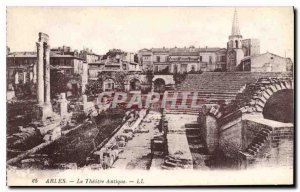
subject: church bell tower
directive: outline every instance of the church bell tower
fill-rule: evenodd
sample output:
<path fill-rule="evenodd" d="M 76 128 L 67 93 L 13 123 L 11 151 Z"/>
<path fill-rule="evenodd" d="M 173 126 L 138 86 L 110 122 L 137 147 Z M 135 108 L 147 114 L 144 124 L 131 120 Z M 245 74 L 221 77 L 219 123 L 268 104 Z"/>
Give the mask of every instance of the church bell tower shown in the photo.
<path fill-rule="evenodd" d="M 244 53 L 242 47 L 242 35 L 241 35 L 239 26 L 237 12 L 235 8 L 233 19 L 231 35 L 229 36 L 229 40 L 227 44 L 227 71 L 236 71 L 238 66 L 243 58 L 244 58 Z"/>

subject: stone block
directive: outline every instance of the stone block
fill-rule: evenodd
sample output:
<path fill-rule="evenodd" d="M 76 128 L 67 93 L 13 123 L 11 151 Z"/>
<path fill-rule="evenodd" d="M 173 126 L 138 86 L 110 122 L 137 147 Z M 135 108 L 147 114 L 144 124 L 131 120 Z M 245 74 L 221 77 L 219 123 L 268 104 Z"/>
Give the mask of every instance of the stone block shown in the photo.
<path fill-rule="evenodd" d="M 266 100 L 270 98 L 270 94 L 266 91 L 264 91 L 263 90 L 262 95 Z"/>
<path fill-rule="evenodd" d="M 263 110 L 263 108 L 261 106 L 257 105 L 256 108 L 257 113 L 258 112 L 262 112 Z"/>
<path fill-rule="evenodd" d="M 263 96 L 259 97 L 261 98 L 257 98 L 264 103 L 266 103 L 267 99 Z"/>
<path fill-rule="evenodd" d="M 266 89 L 266 92 L 270 97 L 273 93 L 272 89 L 268 88 L 270 89 Z"/>
<path fill-rule="evenodd" d="M 52 106 L 50 105 L 37 105 L 35 106 L 34 115 L 34 119 L 38 120 L 42 120 L 43 121 L 52 116 L 53 115 Z"/>
<path fill-rule="evenodd" d="M 256 106 L 260 106 L 262 109 L 265 105 L 265 103 L 260 100 L 258 100 L 257 99 Z"/>
<path fill-rule="evenodd" d="M 282 88 L 280 85 L 281 84 L 276 83 L 275 86 L 278 91 L 283 89 Z"/>
<path fill-rule="evenodd" d="M 273 92 L 277 92 L 277 87 L 275 85 L 271 85 L 270 88 Z"/>

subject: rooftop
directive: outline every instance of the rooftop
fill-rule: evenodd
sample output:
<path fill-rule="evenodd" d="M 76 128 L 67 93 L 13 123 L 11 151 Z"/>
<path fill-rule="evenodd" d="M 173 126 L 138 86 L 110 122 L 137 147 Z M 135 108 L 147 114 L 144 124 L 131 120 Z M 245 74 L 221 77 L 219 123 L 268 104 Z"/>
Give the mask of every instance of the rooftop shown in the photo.
<path fill-rule="evenodd" d="M 177 55 L 175 54 L 182 55 L 195 54 L 199 54 L 199 52 L 213 52 L 222 51 L 226 51 L 226 49 L 225 48 L 217 47 L 212 47 L 196 48 L 192 46 L 191 47 L 187 47 L 179 48 L 176 47 L 172 48 L 164 48 L 166 47 L 160 48 L 155 48 L 147 49 L 145 48 L 141 50 L 138 51 L 140 52 L 144 52 L 161 53 L 168 53 L 172 55 Z"/>
<path fill-rule="evenodd" d="M 9 58 L 36 58 L 37 56 L 37 52 L 14 52 L 9 54 L 6 56 Z M 50 52 L 50 57 L 59 58 L 74 58 L 82 60 L 84 59 L 71 55 L 67 54 L 61 55 L 63 54 L 58 54 L 55 52 Z"/>

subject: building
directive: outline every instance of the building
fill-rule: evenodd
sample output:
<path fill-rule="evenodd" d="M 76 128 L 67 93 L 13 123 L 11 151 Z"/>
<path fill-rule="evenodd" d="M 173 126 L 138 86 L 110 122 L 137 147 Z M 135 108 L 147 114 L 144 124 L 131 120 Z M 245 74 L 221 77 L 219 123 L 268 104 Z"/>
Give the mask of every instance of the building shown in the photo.
<path fill-rule="evenodd" d="M 95 53 L 93 53 L 92 49 L 84 48 L 84 49 L 80 51 L 79 56 L 79 57 L 84 59 L 87 63 L 91 63 L 96 62 L 100 60 L 101 60 L 101 58 L 102 56 Z"/>
<path fill-rule="evenodd" d="M 243 39 L 242 42 L 242 47 L 244 54 L 245 57 L 250 56 L 252 56 L 260 54 L 260 41 L 257 39 Z"/>
<path fill-rule="evenodd" d="M 226 54 L 227 50 L 225 48 L 221 48 L 215 47 L 217 48 L 211 48 L 207 47 L 205 48 L 200 48 L 200 70 L 203 71 L 225 71 L 226 69 Z"/>
<path fill-rule="evenodd" d="M 112 49 L 100 58 L 102 59 L 92 62 L 88 62 L 88 75 L 90 80 L 97 80 L 98 78 L 100 73 L 105 72 L 122 72 L 120 71 L 127 72 L 139 72 L 141 71 L 140 66 L 136 61 L 134 53 L 124 52 L 122 50 L 116 49 Z"/>
<path fill-rule="evenodd" d="M 285 58 L 272 53 L 267 52 L 263 54 L 260 54 L 260 41 L 257 39 L 242 39 L 242 35 L 241 35 L 238 22 L 237 11 L 235 10 L 233 19 L 232 30 L 230 37 L 229 35 L 229 40 L 227 44 L 227 71 L 240 71 L 263 72 L 281 72 L 292 71 L 293 64 L 290 58 Z"/>
<path fill-rule="evenodd" d="M 162 74 L 171 73 L 182 73 L 189 72 L 208 71 L 212 71 L 219 70 L 224 71 L 226 68 L 226 48 L 212 48 L 208 47 L 202 48 L 196 48 L 192 46 L 189 47 L 179 48 L 176 47 L 172 48 L 161 48 L 143 49 L 138 52 L 139 62 L 142 67 L 143 71 L 153 71 L 157 74 L 162 73 Z"/>
<path fill-rule="evenodd" d="M 286 58 L 267 52 L 266 53 L 258 55 L 249 56 L 242 59 L 241 63 L 239 66 L 239 70 L 242 71 L 261 72 L 285 72 L 292 71 L 293 69 L 293 64 L 290 58 Z"/>
<path fill-rule="evenodd" d="M 27 83 L 32 85 L 36 83 L 36 79 L 37 53 L 35 52 L 14 52 L 7 55 L 7 80 L 8 84 L 14 85 L 23 85 Z M 86 62 L 82 58 L 78 57 L 78 52 L 72 52 L 65 46 L 63 49 L 51 51 L 50 54 L 50 62 L 51 70 L 56 70 L 71 77 L 75 75 L 80 75 L 80 82 L 77 82 L 81 88 L 81 92 L 85 92 L 85 86 L 88 80 L 88 66 Z"/>
<path fill-rule="evenodd" d="M 235 9 L 233 20 L 231 35 L 229 36 L 229 40 L 227 44 L 227 71 L 236 71 L 238 66 L 243 58 L 244 58 L 244 51 L 242 45 L 242 36 L 240 32 L 237 15 L 237 13 Z"/>

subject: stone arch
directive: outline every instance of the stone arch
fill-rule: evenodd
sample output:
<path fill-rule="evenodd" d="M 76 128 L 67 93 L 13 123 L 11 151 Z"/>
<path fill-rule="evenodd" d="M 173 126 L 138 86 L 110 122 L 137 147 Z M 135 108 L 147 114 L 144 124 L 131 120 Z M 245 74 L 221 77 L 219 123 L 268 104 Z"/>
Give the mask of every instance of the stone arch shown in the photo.
<path fill-rule="evenodd" d="M 154 87 L 154 91 L 159 92 L 161 92 L 165 90 L 166 85 L 166 81 L 162 78 L 155 78 L 155 80 L 153 80 Z"/>
<path fill-rule="evenodd" d="M 116 85 L 115 81 L 113 80 L 115 79 L 109 78 L 105 78 L 107 79 L 103 80 L 103 91 L 113 91 L 115 89 Z"/>
<path fill-rule="evenodd" d="M 155 75 L 152 80 L 152 82 L 154 82 L 158 79 L 162 79 L 165 83 L 166 85 L 170 85 L 175 84 L 175 82 L 173 76 L 174 75 Z"/>
<path fill-rule="evenodd" d="M 291 80 L 288 80 L 284 81 L 280 81 L 272 84 L 268 86 L 265 90 L 261 92 L 259 96 L 257 97 L 255 105 L 255 108 L 257 112 L 263 112 L 263 110 L 267 102 L 271 97 L 273 95 L 279 91 L 284 90 L 293 90 L 294 88 L 293 81 Z"/>
<path fill-rule="evenodd" d="M 235 48 L 239 48 L 239 41 L 237 40 L 235 40 Z"/>
<path fill-rule="evenodd" d="M 129 78 L 129 85 L 130 91 L 134 91 L 141 90 L 141 81 L 139 79 L 135 78 L 131 78 L 130 80 Z"/>
<path fill-rule="evenodd" d="M 262 112 L 263 118 L 268 119 L 285 123 L 293 123 L 294 121 L 294 105 L 293 90 L 291 89 L 283 89 L 281 90 L 276 91 L 278 92 L 274 92 L 266 102 Z"/>
<path fill-rule="evenodd" d="M 284 80 L 275 82 L 267 86 L 264 90 L 259 92 L 258 97 L 256 94 L 252 96 L 252 100 L 256 102 L 253 106 L 250 102 L 248 106 L 241 107 L 238 111 L 242 112 L 240 113 L 244 113 L 255 112 L 262 113 L 266 104 L 271 97 L 275 94 L 280 91 L 289 90 L 294 90 L 294 84 L 292 79 L 287 79 L 289 80 Z M 215 117 L 216 119 L 220 119 L 224 116 L 223 113 L 222 108 L 221 110 L 220 105 L 216 104 L 217 105 L 211 106 L 209 107 L 208 114 Z"/>

